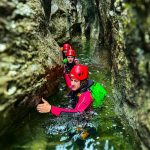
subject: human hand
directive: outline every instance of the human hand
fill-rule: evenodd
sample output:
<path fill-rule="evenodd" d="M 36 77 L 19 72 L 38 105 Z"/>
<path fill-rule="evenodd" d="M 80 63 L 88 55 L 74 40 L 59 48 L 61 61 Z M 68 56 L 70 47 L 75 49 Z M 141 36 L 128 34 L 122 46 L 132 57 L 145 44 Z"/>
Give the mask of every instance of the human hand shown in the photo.
<path fill-rule="evenodd" d="M 38 104 L 36 108 L 39 113 L 46 113 L 50 112 L 51 108 L 51 106 L 46 100 L 42 98 L 42 102 L 44 102 L 42 104 Z"/>

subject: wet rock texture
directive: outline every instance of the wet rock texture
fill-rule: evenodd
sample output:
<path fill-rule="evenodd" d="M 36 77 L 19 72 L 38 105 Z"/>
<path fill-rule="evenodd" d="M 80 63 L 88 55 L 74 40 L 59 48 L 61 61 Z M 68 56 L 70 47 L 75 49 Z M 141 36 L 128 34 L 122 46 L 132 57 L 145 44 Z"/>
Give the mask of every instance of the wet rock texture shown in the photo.
<path fill-rule="evenodd" d="M 127 118 L 132 126 L 136 129 L 137 133 L 142 143 L 141 149 L 150 149 L 150 102 L 150 43 L 150 0 L 144 1 L 123 1 L 125 2 L 119 1 L 114 2 L 114 9 L 110 11 L 112 26 L 112 35 L 113 39 L 111 52 L 112 64 L 112 84 L 114 85 L 113 94 L 116 104 L 118 104 L 117 111 L 123 113 Z"/>
<path fill-rule="evenodd" d="M 1 121 L 0 128 L 1 134 L 5 131 L 7 127 L 11 126 L 14 120 L 17 120 L 27 113 L 28 109 L 39 103 L 40 99 L 39 97 L 43 96 L 46 97 L 52 94 L 56 91 L 58 83 L 58 79 L 62 74 L 62 66 L 60 56 L 59 47 L 55 40 L 52 37 L 49 30 L 49 16 L 45 15 L 45 11 L 50 14 L 50 10 L 47 10 L 44 6 L 45 3 L 51 8 L 51 3 L 42 2 L 35 0 L 25 1 L 27 0 L 1 0 L 0 3 L 0 115 Z"/>

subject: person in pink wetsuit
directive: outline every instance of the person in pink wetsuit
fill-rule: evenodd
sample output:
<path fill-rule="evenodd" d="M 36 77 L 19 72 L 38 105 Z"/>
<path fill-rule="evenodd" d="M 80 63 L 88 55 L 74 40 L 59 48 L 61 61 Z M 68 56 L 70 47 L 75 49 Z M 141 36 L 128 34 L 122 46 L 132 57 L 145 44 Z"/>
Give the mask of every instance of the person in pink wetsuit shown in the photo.
<path fill-rule="evenodd" d="M 64 67 L 64 77 L 66 84 L 66 85 L 71 91 L 72 87 L 71 84 L 71 80 L 69 74 L 74 65 L 78 64 L 78 62 L 79 64 L 78 59 L 75 58 L 76 55 L 74 50 L 72 49 L 71 49 L 67 51 L 66 56 L 67 61 Z"/>
<path fill-rule="evenodd" d="M 70 99 L 72 103 L 71 107 L 69 108 L 62 108 L 55 106 L 49 104 L 46 100 L 42 99 L 43 103 L 37 105 L 37 111 L 40 113 L 47 113 L 49 112 L 53 114 L 53 115 L 60 116 L 61 114 L 80 113 L 84 112 L 85 111 L 90 109 L 92 105 L 93 100 L 90 92 L 88 89 L 88 87 L 93 83 L 89 81 L 91 80 L 86 79 L 88 78 L 88 70 L 87 66 L 79 64 L 73 67 L 70 73 L 70 74 L 72 89 L 69 95 Z"/>

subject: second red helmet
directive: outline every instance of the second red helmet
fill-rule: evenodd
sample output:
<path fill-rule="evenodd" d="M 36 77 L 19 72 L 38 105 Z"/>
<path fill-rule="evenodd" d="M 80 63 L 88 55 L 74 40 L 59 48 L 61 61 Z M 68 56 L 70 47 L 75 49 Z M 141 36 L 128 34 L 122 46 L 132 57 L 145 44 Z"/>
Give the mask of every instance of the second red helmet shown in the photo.
<path fill-rule="evenodd" d="M 75 58 L 76 55 L 74 50 L 73 49 L 69 49 L 66 54 L 66 56 L 74 56 Z"/>
<path fill-rule="evenodd" d="M 81 81 L 82 80 L 84 80 L 88 78 L 88 70 L 87 66 L 79 64 L 77 65 L 75 65 L 72 69 L 70 73 L 70 77 Z"/>
<path fill-rule="evenodd" d="M 69 50 L 71 48 L 70 44 L 66 43 L 67 44 L 63 44 L 63 50 Z"/>

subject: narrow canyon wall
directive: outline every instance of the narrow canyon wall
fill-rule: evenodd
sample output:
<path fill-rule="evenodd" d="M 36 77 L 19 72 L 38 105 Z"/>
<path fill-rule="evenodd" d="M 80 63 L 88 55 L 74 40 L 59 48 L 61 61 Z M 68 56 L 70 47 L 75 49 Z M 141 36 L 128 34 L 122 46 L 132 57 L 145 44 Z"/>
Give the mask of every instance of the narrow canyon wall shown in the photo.
<path fill-rule="evenodd" d="M 112 83 L 114 87 L 113 92 L 114 99 L 116 104 L 117 104 L 116 108 L 117 112 L 122 113 L 129 121 L 129 122 L 137 132 L 138 136 L 139 136 L 142 143 L 142 149 L 150 149 L 150 112 L 150 80 L 150 21 L 150 0 L 146 1 L 141 1 L 123 1 L 125 2 L 119 1 L 114 2 L 114 8 L 111 12 L 112 31 L 112 35 L 113 39 L 111 52 L 112 64 Z"/>
<path fill-rule="evenodd" d="M 32 0 L 28 1 L 24 0 L 15 0 L 9 1 L 5 0 L 1 0 L 0 3 L 0 116 L 1 120 L 0 127 L 1 134 L 16 120 L 21 119 L 28 111 L 32 107 L 39 103 L 41 96 L 47 97 L 52 94 L 57 90 L 58 83 L 58 79 L 62 74 L 62 70 L 61 57 L 58 44 L 53 38 L 50 33 L 49 28 L 49 23 L 50 17 L 44 14 L 46 8 L 42 7 L 43 3 L 37 0 Z M 46 4 L 51 8 L 51 3 Z M 49 12 L 49 16 L 51 11 L 46 11 Z"/>

